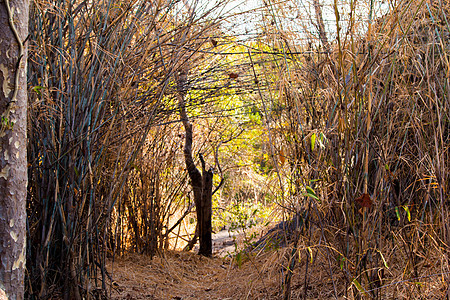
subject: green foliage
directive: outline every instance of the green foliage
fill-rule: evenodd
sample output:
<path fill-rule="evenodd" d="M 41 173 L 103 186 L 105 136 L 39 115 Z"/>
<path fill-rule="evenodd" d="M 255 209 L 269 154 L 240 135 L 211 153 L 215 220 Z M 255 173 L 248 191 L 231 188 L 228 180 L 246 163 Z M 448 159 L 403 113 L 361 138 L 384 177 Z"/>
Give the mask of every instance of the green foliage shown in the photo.
<path fill-rule="evenodd" d="M 360 293 L 361 293 L 366 297 L 368 297 L 369 296 L 356 278 L 352 280 L 352 282 L 356 287 Z"/>
<path fill-rule="evenodd" d="M 33 86 L 32 89 L 34 92 L 38 94 L 38 96 L 41 96 L 42 94 L 41 90 L 45 88 L 41 86 Z"/>
<path fill-rule="evenodd" d="M 220 209 L 216 206 L 214 209 L 214 213 L 212 222 L 214 231 L 218 231 L 224 227 L 228 227 L 230 231 L 236 231 L 242 229 L 249 229 L 257 225 L 262 225 L 266 224 L 269 218 L 271 211 L 269 207 L 265 207 L 260 203 L 253 203 L 237 202 L 228 206 L 224 209 Z"/>
<path fill-rule="evenodd" d="M 4 116 L 2 116 L 1 119 L 1 128 L 3 129 L 7 129 L 12 130 L 14 125 L 14 121 L 13 123 L 8 117 Z"/>
<path fill-rule="evenodd" d="M 307 196 L 319 201 L 321 200 L 317 197 L 317 196 L 315 192 L 311 187 L 307 186 L 306 187 L 305 186 L 306 190 L 305 196 Z"/>

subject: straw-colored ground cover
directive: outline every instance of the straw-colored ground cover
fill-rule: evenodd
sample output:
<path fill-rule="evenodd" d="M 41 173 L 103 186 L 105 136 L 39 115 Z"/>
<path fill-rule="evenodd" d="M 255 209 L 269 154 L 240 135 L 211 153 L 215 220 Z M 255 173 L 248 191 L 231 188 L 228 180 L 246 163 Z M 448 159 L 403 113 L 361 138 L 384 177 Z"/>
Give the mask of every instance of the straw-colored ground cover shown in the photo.
<path fill-rule="evenodd" d="M 280 248 L 244 256 L 239 266 L 236 256 L 205 258 L 192 252 L 166 251 L 151 259 L 147 256 L 134 254 L 108 261 L 107 268 L 114 280 L 111 289 L 111 299 L 283 299 L 283 283 L 286 273 L 286 258 L 291 248 Z M 423 267 L 424 271 L 419 278 L 409 280 L 404 273 L 405 263 L 400 254 L 393 260 L 399 263 L 383 271 L 380 286 L 375 297 L 375 291 L 366 286 L 364 292 L 360 292 L 353 284 L 349 284 L 344 273 L 333 263 L 332 267 L 324 255 L 325 247 L 318 247 L 310 250 L 300 246 L 301 259 L 294 270 L 291 286 L 292 290 L 291 299 L 444 299 L 446 284 L 442 276 L 436 275 L 439 271 L 436 264 L 429 263 L 440 259 L 436 257 L 427 259 Z M 308 294 L 303 298 L 306 285 Z M 307 256 L 312 252 L 312 258 Z"/>

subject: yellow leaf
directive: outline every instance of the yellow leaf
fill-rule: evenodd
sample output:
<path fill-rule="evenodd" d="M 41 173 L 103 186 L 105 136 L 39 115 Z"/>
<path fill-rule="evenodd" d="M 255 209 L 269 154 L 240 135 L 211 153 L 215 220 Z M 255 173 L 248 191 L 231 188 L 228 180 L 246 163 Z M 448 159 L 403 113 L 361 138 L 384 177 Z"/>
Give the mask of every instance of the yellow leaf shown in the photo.
<path fill-rule="evenodd" d="M 314 132 L 311 137 L 311 151 L 314 151 L 316 139 L 316 135 Z"/>
<path fill-rule="evenodd" d="M 411 221 L 411 214 L 409 209 L 408 206 L 404 205 L 403 207 L 407 214 L 407 218 L 410 223 Z"/>
<path fill-rule="evenodd" d="M 313 262 L 313 253 L 311 248 L 309 247 L 306 248 L 308 249 L 310 256 L 310 261 L 312 265 Z"/>

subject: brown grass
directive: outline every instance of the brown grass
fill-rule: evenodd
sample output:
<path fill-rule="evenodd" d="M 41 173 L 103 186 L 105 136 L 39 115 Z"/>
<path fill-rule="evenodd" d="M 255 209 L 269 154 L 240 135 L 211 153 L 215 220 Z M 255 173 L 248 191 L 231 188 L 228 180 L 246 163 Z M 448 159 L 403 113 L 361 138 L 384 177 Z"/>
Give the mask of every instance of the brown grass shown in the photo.
<path fill-rule="evenodd" d="M 339 24 L 345 25 L 325 52 L 314 39 L 307 47 L 296 41 L 295 34 L 284 29 L 276 13 L 286 9 L 269 1 L 262 9 L 264 30 L 247 44 L 251 51 L 219 31 L 219 20 L 191 16 L 181 20 L 171 1 L 130 1 L 117 6 L 98 2 L 67 2 L 67 12 L 54 1 L 36 1 L 31 20 L 29 79 L 31 85 L 29 117 L 28 272 L 27 284 L 29 295 L 44 298 L 58 292 L 68 298 L 91 293 L 90 278 L 99 278 L 108 253 L 128 255 L 106 264 L 119 286 L 111 286 L 114 298 L 281 299 L 286 279 L 286 265 L 295 260 L 291 284 L 293 298 L 319 299 L 334 298 L 361 299 L 441 299 L 449 296 L 449 233 L 450 85 L 448 1 L 393 1 L 391 12 L 373 21 L 370 30 L 361 34 L 353 15 Z M 195 122 L 195 148 L 213 164 L 215 148 L 244 128 L 258 127 L 260 137 L 224 146 L 219 157 L 227 176 L 220 201 L 251 200 L 246 186 L 261 187 L 259 200 L 278 206 L 282 220 L 295 212 L 302 216 L 298 245 L 254 254 L 240 258 L 202 258 L 190 253 L 166 251 L 179 231 L 166 232 L 192 201 L 181 149 L 183 139 L 173 98 L 173 75 L 188 62 L 191 70 L 188 114 Z M 257 118 L 255 123 L 235 121 L 233 113 Z M 364 208 L 358 201 L 363 194 L 372 201 Z M 239 96 L 240 110 L 227 109 L 237 100 Z M 264 178 L 256 186 L 254 178 Z M 319 146 L 320 134 L 326 137 Z M 160 254 L 150 259 L 157 250 Z"/>
<path fill-rule="evenodd" d="M 107 261 L 107 269 L 112 275 L 114 281 L 111 287 L 111 299 L 280 299 L 282 282 L 284 277 L 283 266 L 286 262 L 287 247 L 274 251 L 263 252 L 255 256 L 247 257 L 239 267 L 235 259 L 228 257 L 220 257 L 206 258 L 190 252 L 166 251 L 152 259 L 147 255 L 130 254 L 122 258 Z M 299 267 L 294 270 L 291 299 L 303 299 L 305 284 L 305 276 L 307 273 L 307 299 L 357 299 L 358 295 L 348 284 L 344 274 L 335 263 L 332 267 L 335 276 L 330 276 L 330 264 L 323 253 L 327 250 L 320 246 L 312 248 L 312 253 L 305 247 L 300 247 L 301 259 Z M 439 265 L 435 263 L 426 266 L 428 274 L 412 280 L 404 279 L 404 270 L 393 265 L 384 274 L 383 284 L 379 289 L 383 299 L 441 299 L 446 287 L 445 281 L 439 274 Z M 403 258 L 397 255 L 393 261 L 397 261 L 398 266 L 402 265 Z M 429 257 L 429 261 L 439 260 L 439 255 L 435 257 Z M 310 263 L 310 253 L 313 254 L 313 264 Z M 334 292 L 333 284 L 336 288 L 337 298 Z M 416 291 L 420 285 L 420 294 Z"/>

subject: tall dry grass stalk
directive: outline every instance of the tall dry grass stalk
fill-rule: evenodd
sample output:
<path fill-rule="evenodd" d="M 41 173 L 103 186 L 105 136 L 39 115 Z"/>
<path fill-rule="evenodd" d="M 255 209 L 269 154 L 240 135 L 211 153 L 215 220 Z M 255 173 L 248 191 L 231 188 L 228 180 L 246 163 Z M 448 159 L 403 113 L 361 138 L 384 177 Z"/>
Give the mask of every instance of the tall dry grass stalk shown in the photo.
<path fill-rule="evenodd" d="M 315 275 L 321 273 L 329 280 L 328 288 L 334 297 L 367 298 L 384 299 L 388 297 L 423 298 L 448 296 L 449 277 L 448 170 L 450 124 L 449 117 L 449 50 L 447 44 L 449 33 L 448 17 L 449 4 L 444 1 L 403 1 L 391 7 L 391 11 L 378 19 L 369 14 L 369 29 L 364 36 L 356 31 L 355 6 L 350 5 L 349 19 L 342 20 L 342 12 L 335 1 L 336 39 L 327 54 L 318 47 L 316 53 L 307 51 L 303 58 L 284 50 L 287 59 L 273 64 L 279 83 L 272 99 L 272 107 L 280 106 L 284 109 L 280 115 L 272 112 L 278 149 L 286 148 L 289 163 L 281 171 L 285 182 L 290 186 L 288 196 L 291 211 L 308 212 L 301 234 L 299 250 L 290 257 L 301 256 L 304 263 L 297 275 L 302 286 L 300 297 L 307 299 L 312 295 L 306 292 Z M 295 42 L 281 37 L 276 43 L 285 44 L 282 49 L 294 49 Z M 290 35 L 289 30 L 273 29 L 280 37 Z"/>
<path fill-rule="evenodd" d="M 186 178 L 179 175 L 183 170 L 174 165 L 179 140 L 176 120 L 172 116 L 176 109 L 171 96 L 173 75 L 207 40 L 206 34 L 216 29 L 215 20 L 208 15 L 214 10 L 197 6 L 195 10 L 182 4 L 169 1 L 37 1 L 33 4 L 30 21 L 30 49 L 29 72 L 30 94 L 28 158 L 29 162 L 28 237 L 27 291 L 29 297 L 59 297 L 80 299 L 106 293 L 111 278 L 104 267 L 107 256 L 129 250 L 153 254 L 164 246 L 168 238 L 167 226 L 174 210 L 189 203 L 179 200 L 185 196 Z"/>
<path fill-rule="evenodd" d="M 449 227 L 448 223 L 449 95 L 448 3 L 441 1 L 405 1 L 391 5 L 390 13 L 376 19 L 370 12 L 366 27 L 357 17 L 357 3 L 352 1 L 344 19 L 338 0 L 333 8 L 337 24 L 334 34 L 325 35 L 319 7 L 315 7 L 319 33 L 316 39 L 308 24 L 301 24 L 302 39 L 286 22 L 290 15 L 286 3 L 266 1 L 263 7 L 253 11 L 261 14 L 260 32 L 249 42 L 226 36 L 217 24 L 223 18 L 200 5 L 166 1 L 38 1 L 34 3 L 30 25 L 29 80 L 30 84 L 29 145 L 28 266 L 27 287 L 29 296 L 44 297 L 55 295 L 79 299 L 107 291 L 108 275 L 104 266 L 107 256 L 132 251 L 153 254 L 169 245 L 169 229 L 178 231 L 176 213 L 189 211 L 187 178 L 182 164 L 177 107 L 173 97 L 173 74 L 190 63 L 188 112 L 208 128 L 199 139 L 204 143 L 196 146 L 211 158 L 217 146 L 235 134 L 224 120 L 230 107 L 217 107 L 214 99 L 231 96 L 245 97 L 242 112 L 250 105 L 264 118 L 264 129 L 271 137 L 260 149 L 270 149 L 270 173 L 266 188 L 285 213 L 303 219 L 293 239 L 286 232 L 283 239 L 294 243 L 279 256 L 283 264 L 279 275 L 285 298 L 335 297 L 364 298 L 440 298 L 448 294 Z M 177 240 L 189 238 L 177 233 Z"/>

